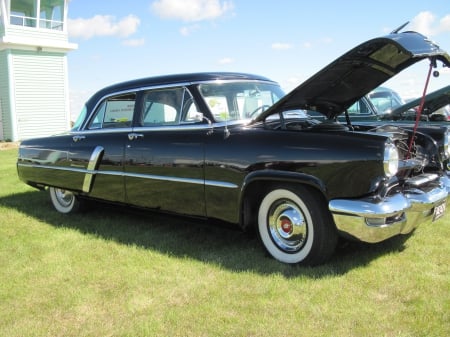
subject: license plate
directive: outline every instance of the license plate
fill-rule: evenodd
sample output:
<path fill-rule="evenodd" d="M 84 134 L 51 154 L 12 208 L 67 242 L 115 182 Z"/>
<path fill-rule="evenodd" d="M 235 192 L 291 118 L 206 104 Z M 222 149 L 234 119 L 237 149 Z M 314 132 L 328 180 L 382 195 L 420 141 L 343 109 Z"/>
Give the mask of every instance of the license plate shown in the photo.
<path fill-rule="evenodd" d="M 445 214 L 446 208 L 446 202 L 445 202 L 436 206 L 435 205 L 434 212 L 433 221 L 434 221 L 440 218 Z"/>

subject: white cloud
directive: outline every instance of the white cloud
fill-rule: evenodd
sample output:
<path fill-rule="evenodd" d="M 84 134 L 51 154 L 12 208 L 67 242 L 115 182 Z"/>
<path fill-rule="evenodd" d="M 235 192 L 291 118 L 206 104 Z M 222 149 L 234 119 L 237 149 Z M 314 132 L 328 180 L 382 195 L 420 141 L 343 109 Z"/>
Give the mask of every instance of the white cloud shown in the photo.
<path fill-rule="evenodd" d="M 440 20 L 439 27 L 440 32 L 450 32 L 450 14 L 448 14 Z"/>
<path fill-rule="evenodd" d="M 200 29 L 200 25 L 196 24 L 188 26 L 186 26 L 182 27 L 180 30 L 181 35 L 186 36 L 187 36 Z"/>
<path fill-rule="evenodd" d="M 450 14 L 448 14 L 439 20 L 437 21 L 436 16 L 432 13 L 428 11 L 424 11 L 419 13 L 418 15 L 413 18 L 408 29 L 419 32 L 426 36 L 432 36 L 447 32 L 450 32 Z"/>
<path fill-rule="evenodd" d="M 271 47 L 276 50 L 287 50 L 293 48 L 293 45 L 288 43 L 284 43 L 276 42 L 278 43 L 273 43 Z"/>
<path fill-rule="evenodd" d="M 226 57 L 221 59 L 217 62 L 222 65 L 229 64 L 233 63 L 235 61 L 232 58 Z"/>
<path fill-rule="evenodd" d="M 143 38 L 139 39 L 131 39 L 125 40 L 121 43 L 124 45 L 130 47 L 137 47 L 141 46 L 145 44 L 145 39 Z"/>
<path fill-rule="evenodd" d="M 119 20 L 116 19 L 116 17 L 107 15 L 98 15 L 87 19 L 82 18 L 74 19 L 69 19 L 68 24 L 69 35 L 73 37 L 77 37 L 85 39 L 89 39 L 98 36 L 116 36 L 122 38 L 128 37 L 136 32 L 141 20 L 133 15 L 129 15 Z"/>
<path fill-rule="evenodd" d="M 417 31 L 426 36 L 430 36 L 433 35 L 433 29 L 432 25 L 435 20 L 435 16 L 430 12 L 426 11 L 427 12 L 422 12 L 420 13 L 412 19 L 409 29 L 414 30 L 412 31 Z"/>
<path fill-rule="evenodd" d="M 332 38 L 328 37 L 324 37 L 311 41 L 306 41 L 301 44 L 301 47 L 305 49 L 310 49 L 319 47 L 323 47 L 325 45 L 329 45 L 333 43 L 334 41 Z"/>
<path fill-rule="evenodd" d="M 165 19 L 172 19 L 181 20 L 187 22 L 195 22 L 207 20 L 212 20 L 220 17 L 233 10 L 234 6 L 233 1 L 207 0 L 156 0 L 151 5 L 152 11 L 162 18 Z"/>

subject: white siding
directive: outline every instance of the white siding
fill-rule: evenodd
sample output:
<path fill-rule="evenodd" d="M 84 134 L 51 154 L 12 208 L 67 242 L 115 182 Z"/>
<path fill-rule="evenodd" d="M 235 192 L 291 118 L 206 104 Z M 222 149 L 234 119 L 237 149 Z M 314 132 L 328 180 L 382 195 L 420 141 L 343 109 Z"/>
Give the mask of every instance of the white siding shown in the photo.
<path fill-rule="evenodd" d="M 12 64 L 13 70 L 15 111 L 17 120 L 17 136 L 18 140 L 41 136 L 45 136 L 66 131 L 69 127 L 69 115 L 67 107 L 67 60 L 65 55 L 38 52 L 14 51 L 12 54 Z"/>
<path fill-rule="evenodd" d="M 4 140 L 5 139 L 3 129 L 3 113 L 2 104 L 2 100 L 0 97 L 0 140 Z"/>
<path fill-rule="evenodd" d="M 4 35 L 11 39 L 23 39 L 32 40 L 36 44 L 43 44 L 44 46 L 48 43 L 49 44 L 57 44 L 62 46 L 67 43 L 68 39 L 67 33 L 61 31 L 46 29 L 40 29 L 28 27 L 16 26 L 12 25 L 8 25 L 5 30 Z"/>
<path fill-rule="evenodd" d="M 8 140 L 12 140 L 12 133 L 13 133 L 11 121 L 12 115 L 10 112 L 11 111 L 10 98 L 9 75 L 8 62 L 8 52 L 3 50 L 4 51 L 0 51 L 0 121 L 0 141 Z"/>

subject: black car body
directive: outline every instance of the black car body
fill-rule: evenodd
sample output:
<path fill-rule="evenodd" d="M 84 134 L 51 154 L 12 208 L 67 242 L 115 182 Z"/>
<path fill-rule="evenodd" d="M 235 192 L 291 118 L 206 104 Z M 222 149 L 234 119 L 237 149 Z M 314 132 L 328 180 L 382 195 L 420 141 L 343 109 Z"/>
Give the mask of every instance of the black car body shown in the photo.
<path fill-rule="evenodd" d="M 20 145 L 17 167 L 20 180 L 37 188 L 48 188 L 55 208 L 64 213 L 72 212 L 86 200 L 96 199 L 186 215 L 220 220 L 235 224 L 244 229 L 256 227 L 264 246 L 273 257 L 285 263 L 319 264 L 327 260 L 333 253 L 339 236 L 369 242 L 378 242 L 399 234 L 409 233 L 421 223 L 431 222 L 444 214 L 450 186 L 443 164 L 449 156 L 447 129 L 437 127 L 416 132 L 389 125 L 354 129 L 332 120 L 373 89 L 405 68 L 421 60 L 430 58 L 449 67 L 450 57 L 436 45 L 418 33 L 406 32 L 370 40 L 353 49 L 285 96 L 276 82 L 260 76 L 237 73 L 201 73 L 155 77 L 118 84 L 101 90 L 90 99 L 74 128 L 67 133 L 45 138 L 25 140 Z M 300 110 L 314 110 L 326 116 L 327 120 L 319 122 L 308 117 Z"/>

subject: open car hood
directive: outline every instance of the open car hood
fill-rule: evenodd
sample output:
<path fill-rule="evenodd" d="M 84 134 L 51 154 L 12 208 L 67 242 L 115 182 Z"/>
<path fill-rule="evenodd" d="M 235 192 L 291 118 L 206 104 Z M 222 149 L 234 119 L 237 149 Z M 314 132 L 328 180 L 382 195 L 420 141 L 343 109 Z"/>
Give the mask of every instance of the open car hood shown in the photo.
<path fill-rule="evenodd" d="M 424 100 L 423 111 L 424 114 L 430 114 L 447 105 L 450 104 L 450 85 L 447 86 L 426 95 Z M 400 117 L 409 110 L 419 106 L 421 103 L 422 98 L 420 97 L 396 108 L 390 113 L 391 117 Z"/>
<path fill-rule="evenodd" d="M 401 33 L 392 33 L 386 36 L 373 39 L 361 44 L 340 57 L 294 89 L 272 106 L 257 117 L 254 121 L 263 121 L 267 116 L 283 111 L 297 109 L 313 110 L 321 113 L 328 118 L 333 118 L 343 112 L 360 98 L 406 68 L 424 59 L 429 58 L 434 62 L 440 60 L 444 66 L 450 67 L 450 56 L 437 45 L 424 36 L 416 32 L 409 31 Z"/>

